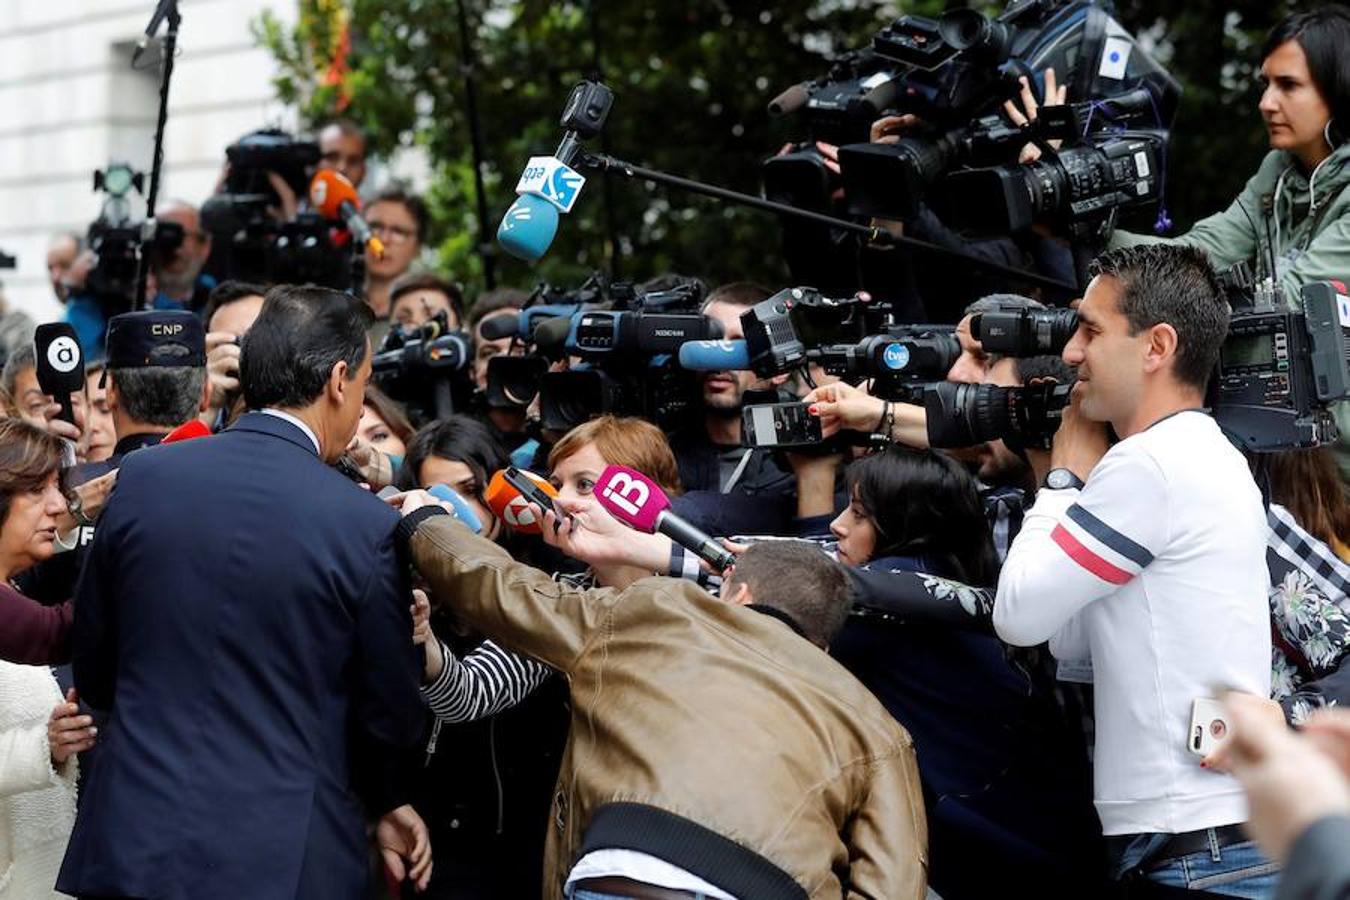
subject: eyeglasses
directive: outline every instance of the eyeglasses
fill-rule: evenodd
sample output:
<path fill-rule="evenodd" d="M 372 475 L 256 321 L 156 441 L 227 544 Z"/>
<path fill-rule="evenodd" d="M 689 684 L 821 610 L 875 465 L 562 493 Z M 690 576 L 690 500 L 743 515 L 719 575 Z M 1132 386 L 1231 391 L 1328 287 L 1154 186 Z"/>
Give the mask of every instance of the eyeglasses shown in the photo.
<path fill-rule="evenodd" d="M 372 232 L 383 237 L 390 243 L 405 243 L 416 236 L 416 231 L 399 226 L 376 221 L 372 221 L 368 223 Z"/>

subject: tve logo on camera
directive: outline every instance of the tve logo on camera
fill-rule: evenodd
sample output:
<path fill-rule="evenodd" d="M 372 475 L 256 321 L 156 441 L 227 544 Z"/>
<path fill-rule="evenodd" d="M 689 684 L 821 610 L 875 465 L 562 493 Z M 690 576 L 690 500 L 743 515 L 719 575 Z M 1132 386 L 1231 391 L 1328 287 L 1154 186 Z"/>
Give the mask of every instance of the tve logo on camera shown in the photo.
<path fill-rule="evenodd" d="M 534 194 L 547 200 L 564 213 L 570 213 L 587 179 L 554 157 L 531 157 L 526 166 L 516 187 L 516 194 Z"/>

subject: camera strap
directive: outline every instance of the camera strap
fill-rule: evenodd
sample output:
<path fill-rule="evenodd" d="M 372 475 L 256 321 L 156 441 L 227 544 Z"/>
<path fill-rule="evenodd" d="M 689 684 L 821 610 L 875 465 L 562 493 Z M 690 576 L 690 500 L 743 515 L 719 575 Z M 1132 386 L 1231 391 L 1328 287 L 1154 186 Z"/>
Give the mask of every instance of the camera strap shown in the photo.
<path fill-rule="evenodd" d="M 722 487 L 720 493 L 725 494 L 730 493 L 731 491 L 740 480 L 746 469 L 754 452 L 754 448 L 745 448 L 735 468 L 726 482 Z"/>

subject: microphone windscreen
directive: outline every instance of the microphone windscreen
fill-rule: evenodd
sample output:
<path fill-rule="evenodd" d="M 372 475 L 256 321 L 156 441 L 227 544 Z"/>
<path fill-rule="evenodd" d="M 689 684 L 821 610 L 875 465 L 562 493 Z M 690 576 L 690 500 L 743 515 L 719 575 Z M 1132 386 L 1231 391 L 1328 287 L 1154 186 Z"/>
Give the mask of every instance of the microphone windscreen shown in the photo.
<path fill-rule="evenodd" d="M 701 340 L 685 342 L 681 345 L 678 356 L 680 365 L 686 369 L 696 371 L 725 371 L 750 369 L 750 358 L 745 340 Z"/>
<path fill-rule="evenodd" d="M 563 348 L 571 331 L 572 321 L 571 317 L 546 318 L 536 326 L 534 331 L 533 340 L 540 351 L 548 351 Z"/>
<path fill-rule="evenodd" d="M 520 334 L 521 328 L 521 314 L 514 311 L 512 315 L 496 315 L 481 321 L 479 325 L 479 332 L 485 340 L 496 340 L 514 337 Z"/>
<path fill-rule="evenodd" d="M 361 201 L 354 186 L 343 174 L 330 170 L 319 170 L 313 178 L 310 187 L 310 201 L 314 208 L 324 217 L 328 219 L 338 220 L 342 218 L 340 208 L 343 202 L 349 202 L 359 210 Z"/>
<path fill-rule="evenodd" d="M 798 83 L 789 87 L 773 99 L 768 106 L 768 110 L 772 116 L 782 116 L 790 114 L 796 111 L 806 104 L 810 95 L 804 83 Z"/>
<path fill-rule="evenodd" d="M 534 262 L 541 258 L 548 249 L 556 233 L 559 220 L 559 210 L 545 199 L 526 194 L 518 197 L 503 217 L 497 233 L 497 241 L 507 253 L 523 261 Z"/>
<path fill-rule="evenodd" d="M 165 444 L 211 436 L 212 432 L 210 428 L 199 420 L 194 419 L 169 432 L 160 442 Z"/>
<path fill-rule="evenodd" d="M 448 503 L 454 508 L 456 518 L 463 522 L 472 532 L 481 533 L 483 529 L 483 524 L 478 515 L 460 494 L 444 484 L 435 484 L 427 489 L 430 494 L 438 499 Z"/>
<path fill-rule="evenodd" d="M 594 494 L 597 501 L 615 518 L 637 530 L 649 533 L 655 532 L 660 513 L 669 508 L 671 502 L 663 490 L 652 480 L 638 471 L 624 466 L 610 465 L 601 474 L 595 485 Z"/>
<path fill-rule="evenodd" d="M 516 531 L 526 534 L 539 534 L 542 530 L 540 522 L 528 508 L 529 500 L 525 497 L 505 479 L 505 470 L 498 470 L 491 478 L 484 494 L 485 500 L 492 513 Z M 541 488 L 549 497 L 557 497 L 557 490 L 547 480 L 538 475 L 522 469 L 521 474 L 528 478 Z"/>

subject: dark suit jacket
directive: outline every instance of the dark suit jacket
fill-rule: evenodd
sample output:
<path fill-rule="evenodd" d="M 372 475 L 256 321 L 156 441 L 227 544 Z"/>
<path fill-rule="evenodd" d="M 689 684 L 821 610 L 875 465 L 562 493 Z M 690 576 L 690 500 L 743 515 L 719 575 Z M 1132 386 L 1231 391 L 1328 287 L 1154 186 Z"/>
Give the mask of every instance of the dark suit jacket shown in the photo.
<path fill-rule="evenodd" d="M 258 412 L 222 435 L 144 450 L 126 457 L 112 500 L 101 517 L 76 593 L 72 664 L 79 693 L 91 706 L 112 710 L 96 772 L 85 787 L 58 889 L 80 895 L 206 900 L 362 897 L 368 882 L 363 813 L 349 786 L 348 729 L 351 725 L 382 745 L 413 747 L 421 737 L 426 715 L 418 691 L 419 661 L 411 642 L 410 589 L 394 548 L 397 513 L 319 461 L 308 438 L 292 424 Z"/>

